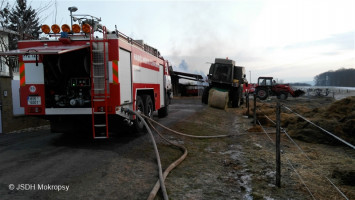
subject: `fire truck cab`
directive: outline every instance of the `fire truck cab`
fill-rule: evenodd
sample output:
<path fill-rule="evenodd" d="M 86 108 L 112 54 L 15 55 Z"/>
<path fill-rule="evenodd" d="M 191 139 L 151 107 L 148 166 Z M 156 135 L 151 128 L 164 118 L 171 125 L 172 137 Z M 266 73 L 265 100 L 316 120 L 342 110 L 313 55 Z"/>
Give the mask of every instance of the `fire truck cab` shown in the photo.
<path fill-rule="evenodd" d="M 127 121 L 139 130 L 144 130 L 143 124 L 136 116 L 126 112 L 121 108 L 126 108 L 137 111 L 151 118 L 154 111 L 158 111 L 160 117 L 167 116 L 169 99 L 172 95 L 171 90 L 171 81 L 168 69 L 169 63 L 160 54 L 158 50 L 140 41 L 134 40 L 116 30 L 112 31 L 107 30 L 105 26 L 99 24 L 97 18 L 92 17 L 92 19 L 82 19 L 80 24 L 74 24 L 71 29 L 68 25 L 62 25 L 61 29 L 58 25 L 52 25 L 50 29 L 48 25 L 42 25 L 42 32 L 47 36 L 37 40 L 18 41 L 18 50 L 0 52 L 2 56 L 17 55 L 19 60 L 20 82 L 20 93 L 21 105 L 25 110 L 25 115 L 37 115 L 44 116 L 50 120 L 52 131 L 72 131 L 76 128 L 83 130 L 89 127 L 93 131 L 93 138 L 108 138 L 111 130 L 119 124 L 117 120 Z"/>

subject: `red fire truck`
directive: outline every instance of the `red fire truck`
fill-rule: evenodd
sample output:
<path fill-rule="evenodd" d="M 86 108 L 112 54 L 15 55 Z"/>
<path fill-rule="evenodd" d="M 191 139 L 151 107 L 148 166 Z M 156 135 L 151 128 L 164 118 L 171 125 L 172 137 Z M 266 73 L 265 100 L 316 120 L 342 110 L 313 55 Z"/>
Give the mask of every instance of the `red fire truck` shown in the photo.
<path fill-rule="evenodd" d="M 55 24 L 50 27 L 46 25 L 42 26 L 43 35 L 47 36 L 37 40 L 18 41 L 18 49 L 6 52 L 0 52 L 0 55 L 18 55 L 20 76 L 20 101 L 26 115 L 41 115 L 49 119 L 51 124 L 51 130 L 55 132 L 92 130 L 94 138 L 108 138 L 109 131 L 120 128 L 118 125 L 120 121 L 125 121 L 139 130 L 144 130 L 143 123 L 134 115 L 124 112 L 125 108 L 131 109 L 152 117 L 154 111 L 158 111 L 158 115 L 162 117 L 168 115 L 168 106 L 171 93 L 171 81 L 168 69 L 169 62 L 163 59 L 158 50 L 144 43 L 140 40 L 134 40 L 116 30 L 108 31 L 105 26 L 100 25 L 98 18 L 87 15 L 75 18 L 81 23 L 70 26 L 65 24 L 60 27 Z"/>

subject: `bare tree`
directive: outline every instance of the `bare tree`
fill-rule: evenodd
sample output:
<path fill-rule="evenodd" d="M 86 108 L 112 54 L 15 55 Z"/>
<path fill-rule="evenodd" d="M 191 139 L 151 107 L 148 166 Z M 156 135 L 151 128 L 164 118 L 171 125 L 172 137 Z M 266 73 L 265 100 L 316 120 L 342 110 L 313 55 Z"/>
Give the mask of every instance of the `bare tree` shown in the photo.
<path fill-rule="evenodd" d="M 5 0 L 1 0 L 0 5 L 0 23 L 1 27 L 7 27 L 9 24 L 9 18 L 10 12 L 9 3 Z"/>
<path fill-rule="evenodd" d="M 8 36 L 7 32 L 8 32 L 7 28 L 10 24 L 9 15 L 10 17 L 10 6 L 9 4 L 6 0 L 2 0 L 0 3 L 0 25 L 1 31 L 4 33 L 0 34 L 0 51 L 8 51 L 9 49 L 9 43 Z M 2 66 L 12 66 L 12 62 L 13 60 L 12 58 L 8 56 L 3 56 L 5 57 L 1 57 L 0 60 Z M 9 71 L 10 73 L 11 78 L 12 76 L 12 71 L 13 68 L 10 67 Z"/>
<path fill-rule="evenodd" d="M 34 9 L 30 6 L 28 6 L 26 0 L 18 0 L 11 6 L 7 0 L 1 0 L 0 5 L 0 25 L 4 31 L 10 33 L 7 35 L 10 41 L 6 41 L 6 37 L 0 36 L 0 51 L 6 51 L 18 48 L 17 47 L 17 42 L 20 40 L 38 39 L 40 26 L 40 21 L 43 21 L 47 16 L 40 18 L 43 20 L 40 20 L 39 16 L 53 5 L 53 0 L 42 4 L 42 1 L 40 4 L 40 8 Z M 13 71 L 17 66 L 17 56 L 16 58 L 9 56 L 4 56 L 1 60 L 5 65 L 9 66 L 10 76 L 13 77 Z"/>
<path fill-rule="evenodd" d="M 342 68 L 335 71 L 330 71 L 324 72 L 314 77 L 314 80 L 316 84 L 316 86 L 334 86 L 351 87 L 355 87 L 355 78 L 354 80 L 355 74 L 355 69 L 348 69 Z"/>

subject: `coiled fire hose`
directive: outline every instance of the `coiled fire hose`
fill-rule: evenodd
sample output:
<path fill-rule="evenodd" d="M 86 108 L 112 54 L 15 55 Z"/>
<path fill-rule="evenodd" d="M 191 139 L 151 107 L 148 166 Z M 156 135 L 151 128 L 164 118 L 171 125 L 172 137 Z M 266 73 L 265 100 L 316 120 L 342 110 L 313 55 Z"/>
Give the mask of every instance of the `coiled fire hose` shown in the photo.
<path fill-rule="evenodd" d="M 180 164 L 186 157 L 188 153 L 186 147 L 174 143 L 165 138 L 151 123 L 152 122 L 173 133 L 187 137 L 204 139 L 213 138 L 217 138 L 228 137 L 232 135 L 225 135 L 205 136 L 201 136 L 191 135 L 175 131 L 163 125 L 144 115 L 132 110 L 124 108 L 123 110 L 135 115 L 142 121 L 144 125 L 147 129 L 152 141 L 154 148 L 157 160 L 158 167 L 159 173 L 159 179 L 156 183 L 149 195 L 147 200 L 153 200 L 158 192 L 159 188 L 161 188 L 163 194 L 164 200 L 168 200 L 167 190 L 166 192 L 165 182 L 164 182 L 170 171 Z M 162 174 L 162 169 L 159 152 L 153 135 L 151 130 L 148 125 L 144 119 L 144 118 L 148 120 L 148 122 L 155 132 L 164 140 L 170 144 L 175 146 L 179 148 L 184 151 L 183 155 L 168 166 L 168 168 Z"/>
<path fill-rule="evenodd" d="M 204 139 L 215 138 L 229 137 L 231 135 L 225 135 L 205 136 L 199 136 L 191 135 L 175 131 L 163 125 L 148 117 L 144 115 L 142 115 L 143 118 L 147 119 L 148 123 L 157 134 L 164 140 L 168 143 L 177 147 L 184 151 L 183 155 L 168 166 L 168 168 L 164 171 L 163 175 L 164 181 L 170 172 L 171 171 L 183 161 L 187 156 L 188 152 L 186 148 L 186 147 L 174 143 L 165 138 L 151 123 L 152 122 L 173 133 L 187 137 Z M 153 200 L 155 197 L 159 189 L 160 185 L 160 181 L 157 181 L 155 185 L 151 191 L 149 196 L 147 200 Z"/>

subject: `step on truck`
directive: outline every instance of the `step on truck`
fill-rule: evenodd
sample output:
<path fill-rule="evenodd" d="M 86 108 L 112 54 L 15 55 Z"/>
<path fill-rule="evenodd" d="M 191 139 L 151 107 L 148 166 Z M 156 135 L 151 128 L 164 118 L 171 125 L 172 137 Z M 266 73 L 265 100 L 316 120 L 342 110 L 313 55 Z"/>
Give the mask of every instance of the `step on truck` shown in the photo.
<path fill-rule="evenodd" d="M 126 112 L 121 108 L 126 108 L 137 111 L 151 118 L 154 111 L 158 111 L 158 115 L 162 117 L 168 115 L 168 105 L 171 94 L 171 81 L 168 69 L 169 63 L 160 54 L 158 50 L 146 44 L 141 40 L 134 40 L 116 30 L 110 31 L 100 24 L 101 19 L 88 15 L 73 15 L 75 21 L 79 21 L 79 25 L 74 23 L 71 27 L 65 24 L 60 27 L 55 24 L 50 27 L 42 24 L 42 37 L 38 40 L 27 40 L 18 42 L 18 49 L 0 53 L 4 56 L 17 55 L 19 60 L 20 82 L 20 103 L 25 111 L 25 115 L 43 116 L 50 120 L 51 130 L 55 132 L 92 131 L 93 138 L 109 138 L 109 131 L 116 131 L 120 129 L 118 121 L 125 121 L 140 131 L 144 130 L 143 124 L 137 117 Z"/>
<path fill-rule="evenodd" d="M 202 97 L 202 103 L 208 104 L 209 98 L 209 91 L 213 88 L 220 90 L 227 91 L 229 100 L 228 101 L 228 106 L 235 107 L 239 107 L 243 101 L 243 84 L 248 84 L 246 79 L 245 68 L 240 66 L 236 66 L 234 61 L 227 58 L 227 59 L 220 58 L 216 58 L 214 63 L 211 64 L 209 71 L 208 78 L 209 86 L 204 89 Z"/>

